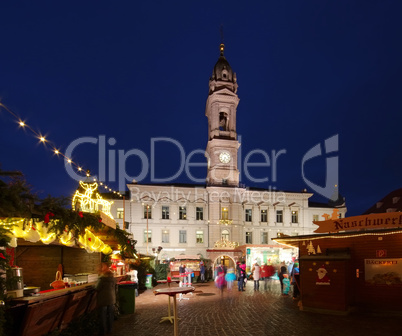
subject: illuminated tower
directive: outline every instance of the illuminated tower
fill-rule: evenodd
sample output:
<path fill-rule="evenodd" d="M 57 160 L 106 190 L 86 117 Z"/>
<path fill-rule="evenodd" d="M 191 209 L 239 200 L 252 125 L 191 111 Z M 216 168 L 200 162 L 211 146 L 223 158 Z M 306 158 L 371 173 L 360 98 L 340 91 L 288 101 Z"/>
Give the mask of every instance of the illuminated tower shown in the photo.
<path fill-rule="evenodd" d="M 224 44 L 220 44 L 220 56 L 214 67 L 212 75 L 209 81 L 209 93 L 206 105 L 206 115 L 208 119 L 208 142 L 205 155 L 208 161 L 207 184 L 217 186 L 238 186 L 239 182 L 239 172 L 237 166 L 237 159 L 238 149 L 240 145 L 237 140 L 236 125 L 236 112 L 239 99 L 236 93 L 238 88 L 236 75 L 231 68 L 224 55 Z"/>

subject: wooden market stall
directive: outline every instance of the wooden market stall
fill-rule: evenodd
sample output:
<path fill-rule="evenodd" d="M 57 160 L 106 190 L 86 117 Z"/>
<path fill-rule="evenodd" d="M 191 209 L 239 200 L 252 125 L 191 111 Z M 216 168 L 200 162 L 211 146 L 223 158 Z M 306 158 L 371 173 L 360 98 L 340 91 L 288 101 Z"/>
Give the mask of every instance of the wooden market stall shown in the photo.
<path fill-rule="evenodd" d="M 200 273 L 200 262 L 201 260 L 199 256 L 195 255 L 180 255 L 175 257 L 175 261 L 170 262 L 170 272 L 172 277 L 178 277 L 179 275 L 179 269 L 180 265 L 186 265 L 186 267 L 193 269 L 194 275 L 195 280 L 199 277 Z"/>
<path fill-rule="evenodd" d="M 325 232 L 329 233 L 303 236 L 284 236 L 273 239 L 278 243 L 299 248 L 301 302 L 300 307 L 304 310 L 327 313 L 344 314 L 354 310 L 364 310 L 402 313 L 401 302 L 402 296 L 402 213 L 384 213 L 330 220 L 314 223 L 321 226 L 315 231 L 319 233 Z"/>
<path fill-rule="evenodd" d="M 34 243 L 18 239 L 18 245 L 14 250 L 14 263 L 23 269 L 24 282 L 31 287 L 40 288 L 40 292 L 33 296 L 27 296 L 14 298 L 11 303 L 11 307 L 8 313 L 15 320 L 17 319 L 20 323 L 15 324 L 12 331 L 12 335 L 31 336 L 43 335 L 55 329 L 64 330 L 70 322 L 78 317 L 93 311 L 96 306 L 96 293 L 94 289 L 102 256 L 102 252 L 96 252 L 75 246 L 70 247 L 57 243 L 46 245 L 41 242 Z M 50 285 L 55 279 L 55 273 L 62 266 L 63 274 L 75 279 L 80 279 L 85 281 L 74 281 L 67 287 L 63 289 L 55 289 Z M 117 241 L 105 233 L 99 232 L 97 237 L 101 237 L 112 249 L 117 248 Z M 116 273 L 117 283 L 124 275 Z"/>
<path fill-rule="evenodd" d="M 27 293 L 20 289 L 14 291 L 14 297 L 7 312 L 10 320 L 19 321 L 11 326 L 10 335 L 37 336 L 46 334 L 56 329 L 63 330 L 75 319 L 94 310 L 96 306 L 96 293 L 94 289 L 102 259 L 106 255 L 113 256 L 112 251 L 123 253 L 134 254 L 134 243 L 129 234 L 118 228 L 110 213 L 110 203 L 102 199 L 99 194 L 86 196 L 78 190 L 73 198 L 73 210 L 67 212 L 59 211 L 65 217 L 58 217 L 49 211 L 43 217 L 29 218 L 7 218 L 0 223 L 4 227 L 8 229 L 11 240 L 6 252 L 11 258 L 10 262 L 12 266 L 18 266 L 25 284 L 29 287 L 39 289 L 36 293 Z M 113 268 L 117 282 L 126 274 L 123 266 L 116 267 L 117 261 Z M 80 182 L 81 187 L 95 191 L 95 183 L 86 183 Z M 60 278 L 60 288 L 52 282 Z"/>

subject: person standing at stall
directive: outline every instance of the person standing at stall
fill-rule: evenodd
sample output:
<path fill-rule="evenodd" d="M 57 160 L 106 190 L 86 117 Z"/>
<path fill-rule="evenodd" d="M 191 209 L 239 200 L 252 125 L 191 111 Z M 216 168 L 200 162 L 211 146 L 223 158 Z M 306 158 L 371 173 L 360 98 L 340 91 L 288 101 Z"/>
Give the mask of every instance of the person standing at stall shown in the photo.
<path fill-rule="evenodd" d="M 200 263 L 200 278 L 201 282 L 205 282 L 205 266 L 202 260 Z"/>
<path fill-rule="evenodd" d="M 280 267 L 280 271 L 278 275 L 280 282 L 281 290 L 281 294 L 284 294 L 284 287 L 283 283 L 284 275 L 287 274 L 287 268 L 283 262 Z"/>
<path fill-rule="evenodd" d="M 246 278 L 246 266 L 244 261 L 243 260 L 241 264 L 239 263 L 237 267 L 238 275 L 238 291 L 244 291 L 244 282 Z"/>
<path fill-rule="evenodd" d="M 97 306 L 100 320 L 99 323 L 100 332 L 99 335 L 103 336 L 111 333 L 112 328 L 114 319 L 114 306 L 116 302 L 116 281 L 113 272 L 111 272 L 107 263 L 102 262 L 100 268 L 100 275 L 96 284 L 95 289 L 97 293 Z"/>
<path fill-rule="evenodd" d="M 129 266 L 129 270 L 126 274 L 128 278 L 127 280 L 131 281 L 135 283 L 135 296 L 138 296 L 138 272 L 135 268 L 133 264 L 130 264 Z"/>
<path fill-rule="evenodd" d="M 186 277 L 185 278 L 187 279 L 186 283 L 187 287 L 191 287 L 192 283 L 192 278 L 194 275 L 193 269 L 190 267 L 186 267 L 185 270 Z"/>
<path fill-rule="evenodd" d="M 179 267 L 179 277 L 180 281 L 179 286 L 182 287 L 183 287 L 184 283 L 185 273 L 185 265 L 183 264 L 182 263 Z"/>

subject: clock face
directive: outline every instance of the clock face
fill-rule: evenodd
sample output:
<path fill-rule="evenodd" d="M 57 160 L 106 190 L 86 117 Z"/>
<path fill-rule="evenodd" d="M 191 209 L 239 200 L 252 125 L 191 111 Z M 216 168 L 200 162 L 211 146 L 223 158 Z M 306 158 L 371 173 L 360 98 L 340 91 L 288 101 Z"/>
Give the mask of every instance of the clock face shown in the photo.
<path fill-rule="evenodd" d="M 223 163 L 229 163 L 231 159 L 231 156 L 229 152 L 224 151 L 222 152 L 221 152 L 219 156 L 219 160 Z"/>

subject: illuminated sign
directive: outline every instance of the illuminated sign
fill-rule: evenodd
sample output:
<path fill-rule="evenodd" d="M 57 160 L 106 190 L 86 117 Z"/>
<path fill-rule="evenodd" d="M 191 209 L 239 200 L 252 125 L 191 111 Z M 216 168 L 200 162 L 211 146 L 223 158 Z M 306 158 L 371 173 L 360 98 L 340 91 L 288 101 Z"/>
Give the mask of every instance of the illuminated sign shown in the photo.
<path fill-rule="evenodd" d="M 319 226 L 314 232 L 317 233 L 335 233 L 345 231 L 356 231 L 366 229 L 374 229 L 395 228 L 402 227 L 402 212 L 393 212 L 391 213 L 386 213 L 374 214 L 359 216 L 349 217 L 341 219 L 333 219 L 322 221 L 313 221 L 313 223 Z"/>
<path fill-rule="evenodd" d="M 113 217 L 110 211 L 112 203 L 114 202 L 110 202 L 102 198 L 99 194 L 94 192 L 98 189 L 98 185 L 96 182 L 88 183 L 80 181 L 80 185 L 84 191 L 83 193 L 77 190 L 73 197 L 72 204 L 72 208 L 75 210 L 80 210 L 84 212 L 88 212 L 92 213 L 96 211 L 101 211 L 108 216 L 113 219 Z M 93 196 L 95 193 L 95 197 Z"/>

